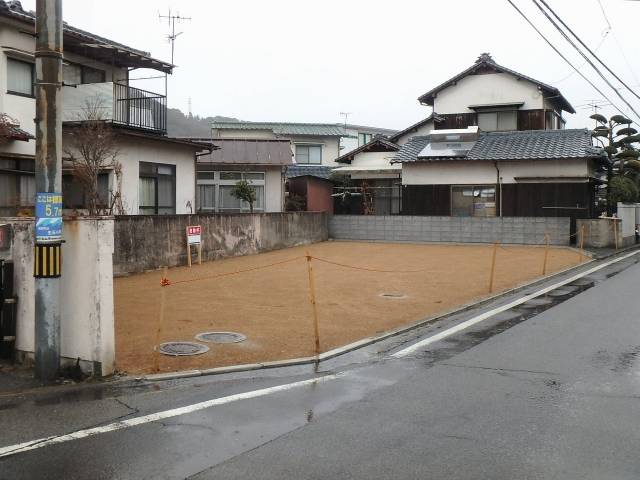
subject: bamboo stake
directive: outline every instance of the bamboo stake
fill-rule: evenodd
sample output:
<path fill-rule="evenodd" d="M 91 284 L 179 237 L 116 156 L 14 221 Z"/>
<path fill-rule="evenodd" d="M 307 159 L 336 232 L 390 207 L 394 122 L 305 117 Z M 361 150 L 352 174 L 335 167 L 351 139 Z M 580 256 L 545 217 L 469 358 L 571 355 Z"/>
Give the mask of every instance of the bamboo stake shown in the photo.
<path fill-rule="evenodd" d="M 160 351 L 159 350 L 161 335 L 163 327 L 165 314 L 166 292 L 167 288 L 161 285 L 160 298 L 160 311 L 158 325 L 156 333 L 155 341 L 154 356 L 154 371 L 159 372 Z M 167 268 L 166 265 L 163 269 L 163 273 L 162 277 L 163 279 L 167 278 Z"/>
<path fill-rule="evenodd" d="M 319 328 L 315 288 L 315 284 L 312 263 L 312 258 L 308 251 L 306 253 L 307 266 L 309 283 L 309 296 L 312 309 L 315 349 L 315 359 L 314 370 L 317 374 L 319 368 L 320 340 L 319 339 Z"/>
<path fill-rule="evenodd" d="M 550 241 L 548 233 L 545 233 L 545 248 L 543 264 L 542 273 L 543 276 L 546 275 L 547 268 L 547 264 L 549 249 L 549 245 Z"/>
<path fill-rule="evenodd" d="M 580 264 L 584 259 L 585 255 L 584 254 L 584 245 L 585 229 L 585 225 L 581 225 L 580 238 L 580 242 L 579 246 L 580 252 Z"/>
<path fill-rule="evenodd" d="M 612 225 L 614 233 L 614 240 L 615 250 L 618 250 L 618 232 L 616 219 L 613 219 L 612 221 Z"/>
<path fill-rule="evenodd" d="M 489 293 L 493 292 L 494 281 L 495 267 L 497 251 L 498 246 L 498 242 L 495 242 L 493 245 L 492 261 L 491 268 L 489 286 Z"/>

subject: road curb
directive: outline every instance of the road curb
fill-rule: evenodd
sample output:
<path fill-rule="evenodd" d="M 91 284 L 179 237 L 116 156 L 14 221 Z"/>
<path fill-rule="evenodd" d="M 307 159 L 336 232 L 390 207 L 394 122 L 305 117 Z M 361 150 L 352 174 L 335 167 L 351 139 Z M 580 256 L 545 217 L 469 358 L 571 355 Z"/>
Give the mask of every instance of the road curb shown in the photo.
<path fill-rule="evenodd" d="M 161 381 L 212 375 L 217 375 L 291 366 L 307 365 L 328 360 L 353 351 L 414 330 L 452 315 L 462 313 L 471 309 L 483 306 L 498 299 L 543 283 L 572 271 L 580 269 L 589 265 L 596 261 L 601 261 L 640 247 L 640 245 L 635 245 L 597 258 L 592 258 L 578 265 L 570 267 L 550 275 L 515 287 L 511 289 L 475 302 L 471 302 L 451 310 L 420 320 L 409 325 L 388 331 L 378 336 L 368 337 L 346 345 L 322 353 L 317 357 L 305 357 L 276 361 L 237 365 L 207 369 L 172 372 L 146 375 L 135 380 L 156 381 Z M 572 250 L 579 251 L 570 247 L 564 247 Z"/>

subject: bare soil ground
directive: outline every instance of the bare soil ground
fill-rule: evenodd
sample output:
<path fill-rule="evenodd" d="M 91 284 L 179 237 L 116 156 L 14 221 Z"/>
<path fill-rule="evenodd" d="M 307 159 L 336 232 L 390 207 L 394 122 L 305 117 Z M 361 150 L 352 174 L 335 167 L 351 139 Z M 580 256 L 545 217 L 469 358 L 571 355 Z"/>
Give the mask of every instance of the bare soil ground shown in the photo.
<path fill-rule="evenodd" d="M 319 320 L 320 351 L 325 351 L 420 320 L 487 296 L 493 247 L 489 245 L 441 245 L 335 242 L 325 242 L 306 247 L 299 247 L 256 255 L 232 258 L 198 265 L 168 269 L 166 275 L 172 284 L 162 287 L 163 270 L 115 279 L 116 333 L 116 363 L 119 370 L 131 373 L 207 368 L 311 356 L 315 354 L 314 326 L 310 301 L 309 278 L 305 253 L 334 263 L 312 260 Z M 498 247 L 495 268 L 494 294 L 542 276 L 544 247 Z M 233 344 L 208 344 L 210 351 L 199 356 L 173 357 L 158 354 L 155 346 L 168 341 L 193 341 L 196 334 L 208 331 L 234 331 L 248 336 L 246 341 Z M 547 274 L 578 264 L 583 259 L 576 251 L 563 248 L 549 248 Z"/>

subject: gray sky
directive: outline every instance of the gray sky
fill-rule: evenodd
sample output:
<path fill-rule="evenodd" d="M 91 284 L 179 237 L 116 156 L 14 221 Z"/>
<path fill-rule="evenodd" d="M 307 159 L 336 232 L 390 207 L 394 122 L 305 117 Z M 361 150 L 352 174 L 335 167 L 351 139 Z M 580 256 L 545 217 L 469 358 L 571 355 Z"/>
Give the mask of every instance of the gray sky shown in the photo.
<path fill-rule="evenodd" d="M 569 128 L 593 125 L 588 118 L 592 111 L 578 107 L 600 96 L 564 63 L 504 0 L 391 1 L 363 0 L 236 0 L 230 1 L 168 0 L 62 0 L 66 22 L 150 53 L 155 57 L 169 61 L 168 26 L 157 18 L 159 11 L 165 14 L 170 7 L 193 20 L 177 25 L 182 33 L 176 42 L 176 70 L 169 83 L 168 105 L 186 111 L 191 96 L 193 114 L 234 116 L 246 120 L 264 121 L 341 122 L 340 112 L 352 112 L 348 122 L 399 129 L 425 117 L 430 108 L 418 105 L 416 97 L 471 65 L 481 52 L 490 52 L 498 63 L 560 88 L 579 113 L 567 116 Z M 612 29 L 605 37 L 608 26 L 597 0 L 547 0 L 550 4 L 592 49 L 600 45 L 598 53 L 620 77 L 640 91 L 640 64 L 637 53 L 640 1 L 601 0 Z M 578 67 L 584 63 L 546 21 L 529 0 L 514 0 Z M 580 69 L 599 86 L 606 88 L 587 64 Z M 138 82 L 141 87 L 163 92 L 163 83 Z M 617 104 L 624 105 L 608 87 L 604 92 Z M 23 7 L 35 10 L 35 0 L 23 0 Z M 610 106 L 601 113 L 617 113 Z M 640 101 L 631 103 L 640 111 Z"/>

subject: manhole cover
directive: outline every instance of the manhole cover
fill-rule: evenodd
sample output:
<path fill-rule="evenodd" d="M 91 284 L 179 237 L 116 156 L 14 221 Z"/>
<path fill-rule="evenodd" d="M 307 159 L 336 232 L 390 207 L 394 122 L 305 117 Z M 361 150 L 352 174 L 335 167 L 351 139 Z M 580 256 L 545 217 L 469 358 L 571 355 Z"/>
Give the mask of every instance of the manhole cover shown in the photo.
<path fill-rule="evenodd" d="M 202 354 L 210 350 L 206 345 L 193 342 L 167 342 L 162 344 L 158 347 L 161 354 L 173 356 L 186 356 Z"/>
<path fill-rule="evenodd" d="M 547 293 L 548 296 L 553 297 L 560 297 L 569 295 L 576 292 L 579 288 L 580 287 L 567 285 L 565 286 L 559 287 Z"/>
<path fill-rule="evenodd" d="M 407 295 L 400 293 L 382 293 L 381 292 L 380 297 L 384 298 L 397 299 L 402 299 L 407 298 Z"/>
<path fill-rule="evenodd" d="M 529 300 L 521 305 L 520 306 L 520 307 L 525 308 L 531 308 L 531 309 L 543 306 L 551 305 L 552 303 L 553 302 L 549 299 L 545 298 L 534 298 L 530 300 Z"/>
<path fill-rule="evenodd" d="M 234 332 L 207 332 L 203 333 L 197 334 L 195 338 L 200 341 L 215 343 L 238 343 L 244 341 L 247 337 L 242 334 Z"/>

